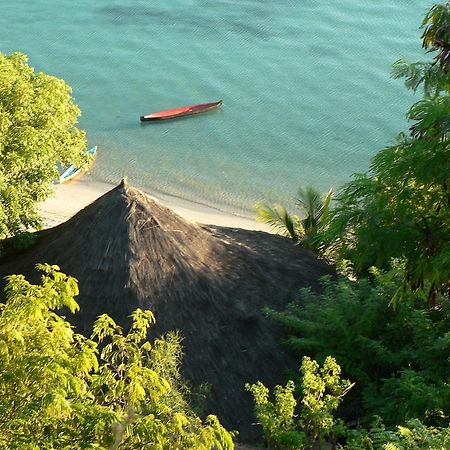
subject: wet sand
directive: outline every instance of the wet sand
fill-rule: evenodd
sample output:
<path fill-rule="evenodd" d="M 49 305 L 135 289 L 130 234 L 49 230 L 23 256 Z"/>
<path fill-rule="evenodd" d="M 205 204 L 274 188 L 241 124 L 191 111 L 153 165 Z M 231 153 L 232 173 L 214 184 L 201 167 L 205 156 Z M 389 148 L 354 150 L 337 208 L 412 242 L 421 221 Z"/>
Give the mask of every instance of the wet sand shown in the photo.
<path fill-rule="evenodd" d="M 96 181 L 88 173 L 83 176 L 61 185 L 55 185 L 55 195 L 39 205 L 39 210 L 43 219 L 44 227 L 49 228 L 64 222 L 105 193 L 114 187 L 114 185 Z M 184 218 L 192 222 L 254 230 L 271 231 L 269 227 L 252 219 L 231 214 L 206 206 L 186 201 L 182 199 L 166 195 L 147 193 L 148 195 Z"/>

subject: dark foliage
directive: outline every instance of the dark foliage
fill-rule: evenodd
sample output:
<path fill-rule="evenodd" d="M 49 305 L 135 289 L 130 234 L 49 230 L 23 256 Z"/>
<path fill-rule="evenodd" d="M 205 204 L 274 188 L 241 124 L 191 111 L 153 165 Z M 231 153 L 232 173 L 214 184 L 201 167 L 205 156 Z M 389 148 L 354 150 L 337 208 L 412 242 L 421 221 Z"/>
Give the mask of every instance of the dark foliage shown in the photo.
<path fill-rule="evenodd" d="M 342 367 L 345 376 L 357 382 L 353 392 L 352 410 L 347 412 L 347 419 L 370 421 L 374 415 L 381 415 L 387 425 L 394 425 L 416 417 L 425 418 L 425 422 L 431 424 L 442 424 L 442 411 L 450 411 L 449 363 L 450 349 L 450 305 L 444 303 L 441 308 L 430 311 L 425 309 L 422 301 L 409 294 L 394 308 L 390 303 L 401 277 L 401 271 L 397 268 L 385 273 L 372 271 L 372 279 L 353 281 L 343 278 L 337 283 L 328 279 L 323 280 L 324 291 L 320 296 L 306 289 L 301 292 L 301 303 L 292 303 L 282 312 L 270 312 L 271 316 L 285 325 L 289 334 L 287 345 L 298 355 L 308 355 L 322 363 L 327 355 L 333 356 Z"/>

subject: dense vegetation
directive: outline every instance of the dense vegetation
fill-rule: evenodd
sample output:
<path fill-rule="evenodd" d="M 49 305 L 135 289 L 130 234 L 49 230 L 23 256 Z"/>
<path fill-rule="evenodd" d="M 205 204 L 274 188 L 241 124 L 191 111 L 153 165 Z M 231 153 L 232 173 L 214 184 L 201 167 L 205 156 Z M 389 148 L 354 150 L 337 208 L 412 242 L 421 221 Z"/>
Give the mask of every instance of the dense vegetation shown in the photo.
<path fill-rule="evenodd" d="M 25 55 L 18 53 L 7 56 L 0 52 L 0 238 L 19 233 L 29 227 L 37 227 L 40 222 L 36 209 L 36 203 L 48 197 L 51 192 L 51 181 L 58 177 L 57 162 L 64 164 L 75 163 L 82 165 L 87 158 L 84 152 L 86 146 L 85 133 L 76 127 L 77 119 L 80 114 L 78 107 L 72 102 L 71 90 L 64 81 L 42 73 L 37 73 L 29 66 Z"/>
<path fill-rule="evenodd" d="M 295 385 L 294 381 L 289 380 L 286 387 L 276 386 L 274 390 L 274 402 L 269 399 L 269 390 L 260 382 L 245 387 L 253 394 L 255 405 L 255 413 L 262 427 L 269 447 L 294 449 L 303 448 L 310 448 L 317 440 L 321 446 L 324 437 L 335 444 L 335 439 L 344 433 L 343 423 L 333 417 L 333 413 L 337 408 L 343 397 L 353 386 L 350 381 L 341 379 L 340 375 L 341 369 L 333 357 L 326 358 L 322 368 L 314 361 L 304 356 L 301 367 L 302 378 L 301 383 L 302 398 L 299 403 L 294 395 Z"/>
<path fill-rule="evenodd" d="M 433 426 L 447 426 L 450 407 L 449 365 L 450 347 L 450 303 L 445 301 L 441 308 L 431 311 L 424 307 L 423 300 L 410 293 L 393 309 L 390 301 L 402 279 L 401 268 L 396 267 L 385 273 L 372 269 L 373 278 L 354 281 L 341 277 L 338 281 L 327 279 L 323 281 L 323 293 L 319 296 L 307 289 L 302 292 L 301 303 L 293 303 L 281 312 L 270 312 L 271 316 L 284 324 L 289 334 L 286 344 L 299 355 L 308 355 L 322 362 L 329 355 L 333 356 L 343 368 L 344 375 L 356 383 L 346 400 L 345 408 L 339 412 L 349 422 L 369 426 L 376 415 L 382 417 L 385 425 L 392 427 L 413 418 L 419 418 L 426 424 Z"/>
<path fill-rule="evenodd" d="M 343 421 L 334 417 L 334 413 L 344 397 L 354 385 L 350 381 L 341 379 L 341 369 L 334 358 L 327 356 L 322 368 L 314 361 L 307 357 L 302 358 L 301 376 L 297 383 L 301 396 L 295 395 L 296 383 L 290 379 L 284 387 L 276 385 L 271 400 L 269 391 L 261 382 L 246 386 L 253 396 L 255 404 L 255 413 L 263 430 L 268 448 L 279 450 L 333 449 L 360 450 L 447 450 L 450 446 L 450 428 L 426 426 L 419 419 L 409 419 L 405 426 L 400 426 L 393 430 L 387 429 L 378 416 L 369 430 L 361 429 L 349 429 Z M 341 440 L 343 444 L 337 442 Z"/>
<path fill-rule="evenodd" d="M 183 398 L 179 375 L 180 343 L 176 335 L 168 335 L 157 340 L 152 344 L 146 340 L 147 330 L 155 319 L 150 311 L 134 311 L 132 328 L 125 335 L 109 316 L 103 314 L 96 322 L 91 340 L 76 334 L 68 323 L 54 311 L 64 307 L 74 312 L 78 307 L 74 297 L 78 292 L 76 281 L 58 271 L 57 267 L 41 266 L 44 273 L 41 285 L 31 285 L 21 276 L 11 276 L 6 290 L 7 300 L 0 307 L 0 448 L 28 450 L 43 449 L 150 449 L 155 450 L 194 449 L 234 449 L 231 435 L 222 427 L 216 417 L 208 415 L 205 424 L 192 412 Z"/>

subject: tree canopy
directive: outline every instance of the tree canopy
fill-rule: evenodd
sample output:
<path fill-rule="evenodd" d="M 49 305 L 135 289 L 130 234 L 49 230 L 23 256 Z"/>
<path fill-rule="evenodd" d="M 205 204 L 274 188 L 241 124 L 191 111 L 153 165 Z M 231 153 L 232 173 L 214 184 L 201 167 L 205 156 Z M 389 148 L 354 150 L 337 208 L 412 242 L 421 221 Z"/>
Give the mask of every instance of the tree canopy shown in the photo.
<path fill-rule="evenodd" d="M 354 260 L 357 270 L 363 270 L 375 265 L 381 268 L 388 267 L 392 258 L 402 258 L 406 261 L 404 286 L 416 292 L 422 291 L 427 294 L 430 307 L 435 304 L 439 294 L 446 294 L 450 287 L 450 119 L 450 76 L 448 58 L 450 46 L 450 4 L 434 5 L 424 19 L 423 47 L 436 55 L 433 61 L 410 64 L 405 61 L 396 61 L 392 75 L 396 78 L 404 77 L 408 88 L 416 90 L 423 86 L 423 98 L 413 105 L 406 116 L 412 122 L 409 135 L 401 133 L 395 145 L 383 149 L 374 157 L 369 171 L 364 174 L 356 174 L 351 182 L 344 185 L 336 199 L 336 206 L 330 215 L 329 227 L 325 239 L 328 243 L 328 253 L 338 259 L 347 258 Z"/>
<path fill-rule="evenodd" d="M 63 307 L 74 312 L 79 308 L 73 296 L 79 294 L 76 280 L 61 273 L 56 266 L 42 265 L 43 274 L 41 285 L 32 285 L 21 275 L 11 275 L 6 291 L 6 302 L 0 305 L 0 448 L 28 450 L 43 449 L 97 449 L 208 450 L 212 449 L 225 450 L 234 448 L 231 435 L 220 424 L 216 416 L 207 416 L 205 423 L 191 411 L 182 395 L 179 372 L 180 354 L 179 338 L 172 334 L 150 343 L 146 338 L 148 328 L 155 321 L 151 311 L 136 310 L 132 315 L 133 323 L 127 334 L 106 314 L 97 319 L 91 340 L 74 332 L 69 323 L 55 312 Z"/>
<path fill-rule="evenodd" d="M 86 162 L 87 158 L 84 152 L 86 145 L 85 133 L 76 127 L 80 111 L 73 101 L 70 87 L 62 80 L 44 73 L 37 73 L 27 63 L 27 57 L 20 53 L 15 53 L 10 56 L 0 53 L 0 238 L 16 234 L 28 227 L 35 227 L 40 223 L 36 208 L 36 203 L 48 197 L 51 192 L 51 182 L 58 176 L 57 163 L 68 164 L 76 163 L 82 165 Z"/>
<path fill-rule="evenodd" d="M 308 289 L 302 290 L 299 301 L 289 304 L 284 311 L 268 311 L 269 316 L 283 324 L 288 334 L 286 345 L 299 357 L 306 355 L 323 362 L 329 354 L 338 361 L 347 377 L 357 383 L 346 405 L 346 419 L 368 425 L 376 415 L 381 416 L 386 425 L 393 426 L 413 418 L 419 418 L 429 425 L 444 425 L 448 420 L 443 413 L 450 410 L 449 361 L 450 349 L 450 306 L 449 302 L 444 302 L 439 310 L 429 310 L 421 299 L 410 291 L 406 292 L 404 298 L 393 308 L 390 302 L 402 280 L 402 267 L 394 267 L 386 272 L 371 268 L 371 279 L 361 278 L 354 282 L 342 275 L 336 280 L 322 279 L 323 292 L 319 295 Z"/>

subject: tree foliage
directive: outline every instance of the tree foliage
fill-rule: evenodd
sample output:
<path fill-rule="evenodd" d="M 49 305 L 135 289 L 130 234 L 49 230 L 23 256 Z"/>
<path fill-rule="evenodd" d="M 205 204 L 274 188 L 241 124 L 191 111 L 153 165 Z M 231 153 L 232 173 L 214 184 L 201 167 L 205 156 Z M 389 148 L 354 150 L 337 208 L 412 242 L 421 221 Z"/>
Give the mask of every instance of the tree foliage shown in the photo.
<path fill-rule="evenodd" d="M 73 297 L 78 293 L 77 281 L 59 272 L 57 266 L 40 266 L 44 273 L 41 285 L 31 285 L 21 276 L 11 276 L 6 291 L 7 298 L 0 311 L 0 448 L 32 450 L 39 449 L 150 449 L 161 450 L 184 449 L 201 450 L 234 448 L 231 435 L 220 424 L 216 416 L 208 416 L 204 423 L 192 413 L 181 393 L 179 371 L 180 344 L 176 335 L 160 338 L 153 345 L 145 339 L 154 318 L 151 312 L 138 310 L 133 313 L 131 329 L 126 333 L 107 315 L 101 316 L 95 323 L 92 340 L 76 334 L 68 323 L 54 311 L 64 307 L 74 311 L 79 308 Z"/>
<path fill-rule="evenodd" d="M 343 276 L 338 280 L 323 279 L 323 292 L 319 295 L 308 289 L 302 290 L 300 302 L 292 303 L 282 312 L 269 312 L 272 318 L 284 324 L 288 333 L 287 344 L 297 356 L 307 355 L 321 362 L 330 354 L 340 362 L 345 375 L 357 383 L 349 399 L 351 407 L 346 413 L 346 419 L 369 424 L 375 414 L 381 416 L 389 427 L 413 418 L 419 418 L 432 425 L 443 425 L 449 419 L 441 416 L 442 411 L 450 411 L 450 373 L 449 369 L 450 341 L 450 305 L 446 302 L 440 310 L 430 311 L 410 292 L 395 308 L 390 304 L 401 280 L 402 268 L 395 268 L 387 272 L 371 269 L 372 279 L 361 279 L 354 282 Z"/>
<path fill-rule="evenodd" d="M 393 257 L 406 259 L 404 285 L 414 291 L 426 290 L 430 307 L 434 306 L 439 293 L 448 293 L 450 285 L 450 165 L 450 144 L 448 138 L 450 127 L 450 102 L 449 53 L 450 5 L 434 5 L 423 21 L 423 46 L 430 51 L 436 53 L 434 62 L 422 62 L 411 64 L 399 60 L 394 66 L 393 77 L 406 77 L 406 87 L 415 90 L 424 86 L 424 97 L 412 106 L 407 116 L 412 123 L 409 136 L 400 134 L 396 144 L 380 151 L 373 159 L 369 173 L 355 175 L 353 180 L 344 185 L 336 199 L 336 206 L 330 216 L 329 227 L 324 237 L 329 246 L 328 253 L 336 259 L 347 258 L 352 260 L 359 271 L 374 265 L 386 268 Z"/>
<path fill-rule="evenodd" d="M 298 425 L 295 421 L 297 405 L 297 401 L 294 394 L 295 388 L 294 381 L 289 380 L 285 387 L 279 385 L 275 386 L 273 393 L 273 401 L 269 398 L 271 397 L 269 389 L 262 383 L 258 382 L 252 385 L 246 384 L 246 389 L 251 392 L 255 405 L 255 414 L 264 433 L 269 448 L 281 450 L 285 449 L 298 448 L 304 445 L 307 441 L 306 434 L 298 429 Z"/>
<path fill-rule="evenodd" d="M 64 164 L 75 163 L 82 165 L 86 163 L 84 151 L 86 144 L 84 132 L 75 127 L 80 111 L 71 98 L 71 89 L 63 80 L 41 73 L 37 73 L 27 63 L 27 56 L 18 52 L 8 56 L 0 53 L 0 237 L 15 234 L 29 227 L 35 227 L 40 224 L 35 205 L 49 196 L 51 192 L 51 182 L 58 176 L 57 167 L 58 161 Z"/>
<path fill-rule="evenodd" d="M 255 405 L 255 413 L 265 433 L 269 449 L 284 450 L 308 450 L 322 448 L 322 438 L 326 439 L 326 448 L 348 450 L 447 450 L 450 445 L 450 427 L 426 426 L 420 419 L 410 419 L 403 425 L 398 425 L 393 429 L 387 428 L 380 417 L 376 416 L 369 429 L 348 427 L 340 419 L 335 419 L 334 414 L 343 397 L 354 386 L 350 381 L 341 379 L 341 369 L 333 357 L 327 357 L 322 368 L 315 360 L 304 356 L 301 368 L 302 377 L 299 389 L 302 392 L 298 401 L 295 397 L 296 384 L 290 379 L 285 387 L 275 386 L 273 394 L 273 402 L 270 398 L 270 391 L 260 382 L 245 387 L 253 394 Z M 341 437 L 341 443 L 337 442 L 336 437 Z"/>
<path fill-rule="evenodd" d="M 270 392 L 260 381 L 252 385 L 247 384 L 246 389 L 252 393 L 255 404 L 255 413 L 262 427 L 270 449 L 284 450 L 311 449 L 316 442 L 320 450 L 324 437 L 333 442 L 343 430 L 342 423 L 334 418 L 333 414 L 343 398 L 353 385 L 347 380 L 341 379 L 341 370 L 335 359 L 327 356 L 322 368 L 316 361 L 304 356 L 301 366 L 301 381 L 299 385 L 301 397 L 298 401 L 294 395 L 296 387 L 294 381 L 289 380 L 285 387 L 276 386 L 273 393 L 274 401 L 270 401 Z"/>
<path fill-rule="evenodd" d="M 419 419 L 412 419 L 402 426 L 397 426 L 395 430 L 390 430 L 385 427 L 379 417 L 368 431 L 364 430 L 353 430 L 348 433 L 347 443 L 343 448 L 346 450 L 447 450 L 450 446 L 450 428 L 426 427 Z"/>

